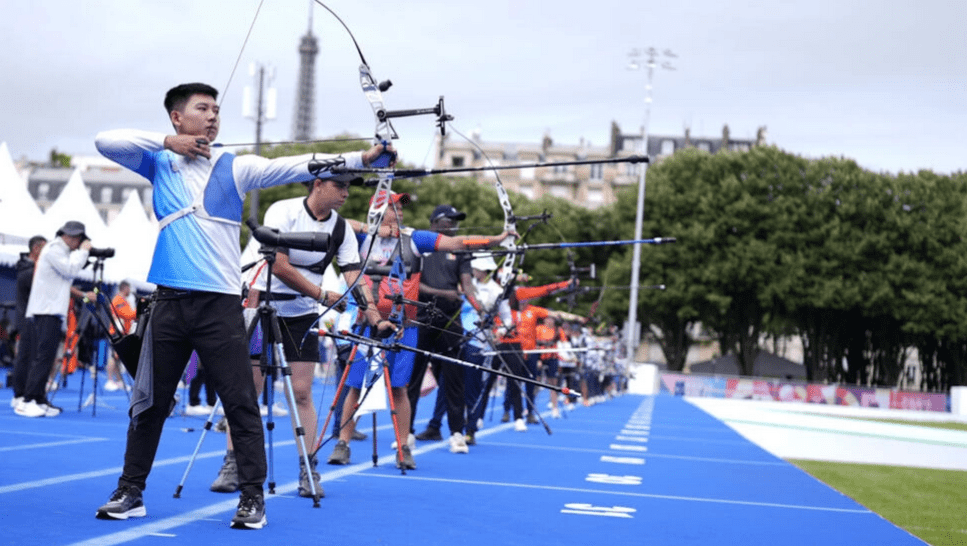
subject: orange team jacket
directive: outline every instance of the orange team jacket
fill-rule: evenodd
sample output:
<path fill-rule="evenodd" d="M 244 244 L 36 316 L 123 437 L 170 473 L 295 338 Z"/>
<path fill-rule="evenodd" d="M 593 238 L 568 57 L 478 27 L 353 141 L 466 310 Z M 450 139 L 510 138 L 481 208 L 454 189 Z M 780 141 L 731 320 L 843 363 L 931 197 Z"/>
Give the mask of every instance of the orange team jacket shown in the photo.
<path fill-rule="evenodd" d="M 131 325 L 136 316 L 136 311 L 121 294 L 116 294 L 112 300 L 111 304 L 115 313 L 122 322 L 123 333 L 125 334 L 129 333 Z"/>
<path fill-rule="evenodd" d="M 542 349 L 551 349 L 556 347 L 556 328 L 549 327 L 539 323 L 536 327 L 536 341 L 544 343 L 538 343 L 537 348 Z M 543 360 L 558 358 L 558 354 L 551 352 L 540 353 L 540 359 Z"/>
<path fill-rule="evenodd" d="M 536 330 L 538 322 L 549 315 L 550 311 L 545 308 L 530 305 L 522 312 L 512 311 L 512 317 L 516 326 L 509 336 L 505 336 L 501 341 L 505 343 L 520 343 L 522 350 L 532 350 L 536 348 Z"/>
<path fill-rule="evenodd" d="M 516 326 L 511 330 L 510 334 L 500 339 L 501 343 L 520 343 L 523 350 L 531 350 L 536 347 L 535 332 L 538 321 L 546 317 L 550 313 L 547 309 L 530 305 L 522 312 L 512 311 L 512 318 Z M 563 281 L 561 282 L 535 287 L 520 287 L 515 289 L 515 295 L 520 302 L 545 296 L 567 287 L 571 281 Z"/>

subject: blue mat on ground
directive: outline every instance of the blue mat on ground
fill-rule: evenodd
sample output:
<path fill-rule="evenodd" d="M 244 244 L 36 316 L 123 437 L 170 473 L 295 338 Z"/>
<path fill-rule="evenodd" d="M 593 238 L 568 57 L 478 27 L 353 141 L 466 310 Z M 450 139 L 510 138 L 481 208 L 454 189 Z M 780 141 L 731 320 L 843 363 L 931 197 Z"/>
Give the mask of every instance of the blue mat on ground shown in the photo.
<path fill-rule="evenodd" d="M 352 442 L 352 464 L 344 467 L 320 465 L 325 495 L 318 508 L 296 494 L 298 471 L 295 445 L 287 417 L 277 417 L 272 449 L 276 494 L 267 495 L 268 526 L 259 532 L 231 530 L 228 525 L 238 497 L 208 491 L 224 455 L 224 434 L 209 433 L 179 498 L 172 497 L 198 441 L 204 418 L 170 417 L 144 497 L 149 516 L 125 521 L 98 521 L 93 514 L 114 489 L 122 462 L 126 424 L 126 399 L 123 393 L 103 393 L 95 417 L 90 406 L 77 411 L 78 392 L 66 389 L 57 400 L 68 407 L 60 417 L 27 419 L 5 409 L 0 416 L 0 544 L 177 544 L 181 545 L 314 543 L 415 545 L 604 544 L 686 544 L 789 545 L 924 544 L 914 537 L 789 464 L 758 448 L 712 417 L 676 397 L 626 395 L 565 413 L 563 419 L 547 419 L 552 435 L 536 424 L 522 433 L 489 417 L 469 455 L 450 454 L 446 442 L 420 442 L 414 453 L 418 468 L 403 475 L 395 467 L 389 413 L 378 413 L 378 467 L 372 466 L 372 441 Z M 419 406 L 417 430 L 422 429 L 433 401 L 426 397 Z M 368 416 L 360 429 L 372 435 Z M 538 400 L 538 408 L 546 408 L 546 392 Z M 324 462 L 332 445 L 319 452 Z M 0 400 L 8 408 L 10 390 Z"/>

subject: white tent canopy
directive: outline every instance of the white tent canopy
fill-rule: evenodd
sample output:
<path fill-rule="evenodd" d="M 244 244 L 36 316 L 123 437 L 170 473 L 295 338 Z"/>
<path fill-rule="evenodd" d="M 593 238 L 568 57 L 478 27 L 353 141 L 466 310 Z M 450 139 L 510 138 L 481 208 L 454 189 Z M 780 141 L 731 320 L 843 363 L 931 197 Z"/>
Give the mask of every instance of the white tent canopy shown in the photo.
<path fill-rule="evenodd" d="M 0 243 L 25 244 L 30 237 L 40 234 L 50 237 L 54 234 L 44 232 L 43 215 L 28 191 L 25 180 L 18 173 L 13 163 L 6 142 L 0 142 Z"/>
<path fill-rule="evenodd" d="M 79 171 L 75 169 L 60 194 L 44 215 L 45 232 L 52 236 L 68 221 L 81 221 L 85 226 L 87 235 L 95 246 L 99 247 L 106 246 L 107 238 L 107 229 L 98 211 L 92 201 L 88 190 L 83 181 Z"/>
<path fill-rule="evenodd" d="M 116 252 L 115 257 L 107 260 L 105 267 L 105 276 L 125 279 L 142 283 L 146 281 L 158 233 L 157 225 L 148 219 L 137 192 L 131 192 L 121 210 L 109 226 L 107 239 L 103 245 L 115 248 Z"/>

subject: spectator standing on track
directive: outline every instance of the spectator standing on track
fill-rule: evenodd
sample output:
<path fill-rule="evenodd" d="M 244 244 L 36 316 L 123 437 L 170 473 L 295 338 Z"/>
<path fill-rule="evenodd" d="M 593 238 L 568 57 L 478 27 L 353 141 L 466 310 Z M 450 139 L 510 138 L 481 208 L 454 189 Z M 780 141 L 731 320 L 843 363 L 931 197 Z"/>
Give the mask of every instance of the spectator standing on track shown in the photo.
<path fill-rule="evenodd" d="M 15 352 L 13 379 L 14 395 L 11 401 L 11 406 L 14 410 L 22 400 L 25 387 L 28 363 L 27 356 L 31 353 L 27 343 L 21 343 L 26 326 L 26 311 L 37 261 L 41 252 L 48 240 L 42 236 L 38 235 L 31 238 L 28 242 L 28 253 L 21 253 L 20 258 L 16 265 L 17 274 L 16 283 L 15 320 L 11 329 L 11 338 L 16 336 L 18 345 Z M 27 351 L 21 359 L 20 355 L 22 349 Z"/>
<path fill-rule="evenodd" d="M 39 254 L 25 314 L 26 320 L 21 336 L 22 341 L 15 368 L 15 397 L 18 389 L 21 397 L 15 408 L 15 414 L 27 417 L 53 417 L 61 414 L 61 409 L 51 405 L 46 396 L 45 387 L 54 363 L 57 349 L 62 338 L 62 328 L 70 303 L 73 281 L 86 263 L 92 245 L 85 232 L 85 225 L 76 221 L 68 221 L 57 231 L 56 236 Z M 97 296 L 89 291 L 84 296 L 91 300 Z"/>

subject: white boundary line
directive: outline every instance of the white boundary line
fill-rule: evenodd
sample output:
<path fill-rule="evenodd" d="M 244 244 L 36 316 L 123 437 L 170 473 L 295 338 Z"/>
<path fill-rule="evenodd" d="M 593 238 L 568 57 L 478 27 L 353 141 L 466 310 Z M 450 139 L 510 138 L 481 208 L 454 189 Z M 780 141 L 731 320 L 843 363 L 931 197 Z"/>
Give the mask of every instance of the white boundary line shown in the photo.
<path fill-rule="evenodd" d="M 736 505 L 762 507 L 829 512 L 862 514 L 879 516 L 867 509 L 854 509 L 761 502 L 711 498 L 624 492 L 593 489 L 540 485 L 535 485 L 500 482 L 488 482 L 484 481 L 418 477 L 407 476 L 407 479 L 436 482 L 488 486 L 505 487 L 540 490 L 615 495 L 630 497 L 641 498 Z M 396 479 L 400 476 L 394 476 L 375 474 L 366 474 L 362 476 L 369 477 Z"/>
<path fill-rule="evenodd" d="M 235 510 L 239 502 L 234 496 L 230 499 L 213 504 L 179 515 L 125 529 L 119 532 L 94 537 L 70 544 L 70 546 L 108 546 L 140 539 L 146 536 L 162 534 L 166 531 L 212 517 L 216 515 Z M 338 469 L 320 473 L 320 482 L 329 482 L 373 468 L 372 461 L 369 460 Z M 276 494 L 266 495 L 266 503 L 286 494 L 296 491 L 298 487 L 298 480 L 281 485 L 276 484 Z M 412 451 L 416 455 L 449 446 L 448 441 L 438 441 Z M 508 423 L 476 433 L 479 438 L 512 428 L 513 423 Z M 379 466 L 395 465 L 395 452 L 382 456 L 378 460 Z M 173 464 L 187 461 L 190 457 L 179 457 L 165 460 L 163 464 Z M 120 473 L 121 468 L 89 473 L 99 475 Z M 224 451 L 203 454 L 198 457 L 209 457 L 222 456 Z M 273 445 L 294 444 L 294 440 L 281 443 L 276 441 Z M 63 479 L 57 479 L 54 483 L 62 483 Z"/>

